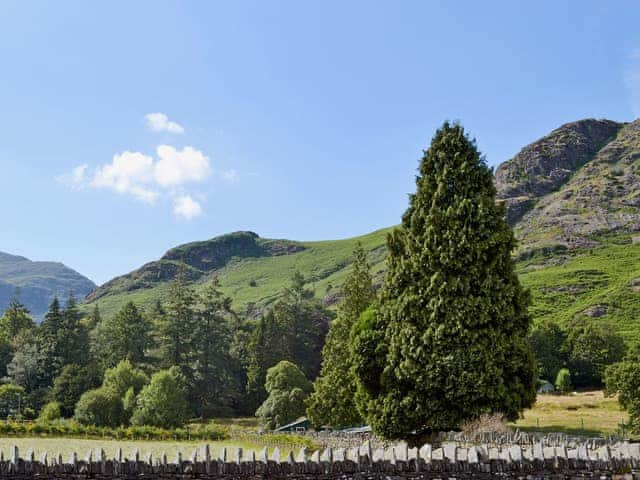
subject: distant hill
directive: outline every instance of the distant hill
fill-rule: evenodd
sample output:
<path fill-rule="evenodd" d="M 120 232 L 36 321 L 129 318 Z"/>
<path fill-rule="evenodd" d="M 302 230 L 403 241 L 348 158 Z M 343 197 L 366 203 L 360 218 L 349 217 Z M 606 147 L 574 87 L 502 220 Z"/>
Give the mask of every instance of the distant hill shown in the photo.
<path fill-rule="evenodd" d="M 0 252 L 0 312 L 4 311 L 15 294 L 18 294 L 20 301 L 26 305 L 36 320 L 41 320 L 54 296 L 58 295 L 63 301 L 71 292 L 80 300 L 95 288 L 95 283 L 61 263 L 44 261 L 32 261 L 23 257 Z"/>
<path fill-rule="evenodd" d="M 515 156 L 496 169 L 496 185 L 499 200 L 507 203 L 507 219 L 513 225 L 520 244 L 516 256 L 518 272 L 524 285 L 531 288 L 534 301 L 532 311 L 536 319 L 552 319 L 562 323 L 577 316 L 592 319 L 623 333 L 631 343 L 640 340 L 640 237 L 640 202 L 640 121 L 629 123 L 588 119 L 563 125 L 525 147 Z M 256 315 L 276 299 L 295 270 L 299 270 L 314 283 L 316 295 L 328 305 L 335 305 L 338 300 L 339 287 L 350 268 L 350 255 L 356 241 L 361 241 L 368 252 L 377 283 L 382 279 L 386 252 L 385 238 L 389 229 L 350 239 L 315 242 L 264 239 L 252 232 L 239 232 L 172 248 L 160 259 L 104 284 L 87 297 L 88 304 L 98 302 L 104 314 L 112 314 L 128 299 L 146 306 L 165 299 L 170 281 L 181 267 L 198 285 L 204 285 L 213 275 L 218 275 L 226 292 L 233 297 L 236 309 Z"/>

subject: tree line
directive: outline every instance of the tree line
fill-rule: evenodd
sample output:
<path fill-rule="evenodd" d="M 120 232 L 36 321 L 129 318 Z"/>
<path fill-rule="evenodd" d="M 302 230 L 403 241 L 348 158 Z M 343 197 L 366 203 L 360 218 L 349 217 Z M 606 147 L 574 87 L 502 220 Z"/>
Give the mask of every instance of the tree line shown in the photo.
<path fill-rule="evenodd" d="M 73 418 L 81 423 L 104 426 L 137 425 L 176 427 L 191 418 L 200 419 L 224 416 L 252 415 L 267 397 L 265 385 L 268 368 L 285 359 L 295 362 L 310 379 L 318 375 L 320 364 L 320 354 L 329 323 L 334 314 L 321 305 L 300 274 L 296 273 L 278 301 L 257 321 L 243 318 L 233 310 L 231 298 L 221 293 L 219 281 L 214 278 L 200 292 L 180 273 L 173 283 L 166 304 L 158 303 L 146 312 L 129 301 L 112 317 L 102 318 L 97 304 L 89 315 L 82 314 L 73 295 L 62 306 L 57 298 L 53 300 L 41 324 L 37 325 L 18 299 L 14 299 L 0 319 L 0 373 L 4 384 L 0 389 L 0 414 L 17 415 L 19 409 L 23 416 L 50 421 L 60 417 Z"/>

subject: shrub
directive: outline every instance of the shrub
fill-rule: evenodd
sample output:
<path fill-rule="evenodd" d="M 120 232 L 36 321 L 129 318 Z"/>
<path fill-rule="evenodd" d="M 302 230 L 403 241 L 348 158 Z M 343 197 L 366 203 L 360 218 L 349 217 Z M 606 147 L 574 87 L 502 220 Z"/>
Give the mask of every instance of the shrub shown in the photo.
<path fill-rule="evenodd" d="M 84 393 L 79 400 L 75 410 L 74 418 L 83 425 L 91 425 L 115 427 L 125 422 L 125 413 L 122 399 L 116 393 L 109 389 L 103 388 L 99 388 Z"/>
<path fill-rule="evenodd" d="M 173 367 L 167 370 L 162 370 L 153 375 L 149 384 L 144 387 L 138 396 L 136 408 L 131 419 L 132 425 L 149 425 L 167 428 L 176 427 L 183 424 L 188 419 L 188 406 L 185 396 L 185 380 L 178 367 Z"/>
<path fill-rule="evenodd" d="M 38 422 L 43 423 L 48 423 L 61 418 L 62 417 L 61 406 L 59 402 L 54 401 L 46 404 L 42 409 L 38 418 Z"/>
<path fill-rule="evenodd" d="M 571 382 L 571 378 L 570 371 L 565 368 L 560 369 L 557 375 L 555 383 L 556 390 L 562 394 L 567 394 L 572 389 Z"/>

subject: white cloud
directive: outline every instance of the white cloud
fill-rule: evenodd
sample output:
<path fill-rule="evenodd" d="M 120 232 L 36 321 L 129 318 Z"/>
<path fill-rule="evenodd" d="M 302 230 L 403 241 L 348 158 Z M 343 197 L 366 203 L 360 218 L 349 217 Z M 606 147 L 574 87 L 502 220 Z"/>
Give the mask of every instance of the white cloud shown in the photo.
<path fill-rule="evenodd" d="M 85 181 L 85 172 L 89 166 L 86 164 L 82 164 L 72 169 L 71 172 L 59 175 L 55 177 L 56 181 L 57 181 L 74 189 L 83 188 Z"/>
<path fill-rule="evenodd" d="M 158 184 L 162 186 L 174 186 L 193 181 L 202 181 L 209 175 L 210 171 L 209 159 L 202 152 L 190 147 L 186 147 L 180 150 L 168 145 L 161 145 L 157 147 L 158 161 L 155 166 L 155 178 Z"/>
<path fill-rule="evenodd" d="M 180 134 L 184 133 L 184 128 L 179 124 L 175 122 L 169 120 L 167 115 L 160 112 L 150 113 L 144 116 L 147 122 L 147 127 L 151 130 L 157 132 L 167 132 L 176 134 Z"/>
<path fill-rule="evenodd" d="M 138 152 L 125 151 L 124 153 L 114 155 L 111 163 L 99 167 L 96 171 L 89 185 L 93 187 L 102 188 L 109 188 L 121 193 L 128 193 L 139 199 L 148 203 L 154 203 L 159 194 L 148 187 L 153 182 L 154 174 L 154 163 L 153 158 Z"/>
<path fill-rule="evenodd" d="M 202 209 L 200 204 L 189 195 L 182 195 L 174 199 L 174 206 L 173 211 L 176 216 L 189 220 L 198 216 L 202 214 Z"/>

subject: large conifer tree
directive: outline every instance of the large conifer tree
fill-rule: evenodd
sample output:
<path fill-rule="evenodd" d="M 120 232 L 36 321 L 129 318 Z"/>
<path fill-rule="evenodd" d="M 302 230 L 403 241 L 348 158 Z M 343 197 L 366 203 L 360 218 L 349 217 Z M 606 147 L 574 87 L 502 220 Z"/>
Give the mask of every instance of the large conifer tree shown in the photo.
<path fill-rule="evenodd" d="M 342 428 L 360 424 L 363 420 L 355 405 L 356 385 L 355 373 L 351 367 L 352 362 L 349 345 L 350 331 L 360 316 L 375 300 L 375 292 L 367 261 L 367 254 L 361 244 L 357 243 L 353 255 L 353 266 L 341 289 L 343 298 L 338 307 L 338 316 L 331 324 L 322 353 L 322 365 L 320 375 L 314 383 L 314 390 L 308 401 L 307 415 L 316 426 L 329 425 Z"/>
<path fill-rule="evenodd" d="M 535 400 L 535 366 L 526 339 L 530 323 L 528 311 L 529 295 L 520 285 L 510 256 L 515 246 L 514 235 L 504 219 L 504 207 L 497 204 L 492 172 L 461 126 L 446 123 L 436 132 L 429 149 L 424 153 L 416 180 L 417 190 L 410 198 L 410 206 L 403 216 L 401 227 L 390 234 L 388 241 L 388 268 L 375 321 L 364 322 L 365 330 L 359 334 L 365 339 L 374 339 L 376 346 L 355 340 L 359 357 L 361 388 L 366 392 L 363 410 L 376 433 L 392 438 L 407 437 L 413 432 L 447 430 L 459 426 L 460 422 L 488 412 L 502 412 L 511 420 Z M 379 378 L 371 379 L 371 372 L 381 372 Z M 375 349 L 376 355 L 366 356 Z"/>

